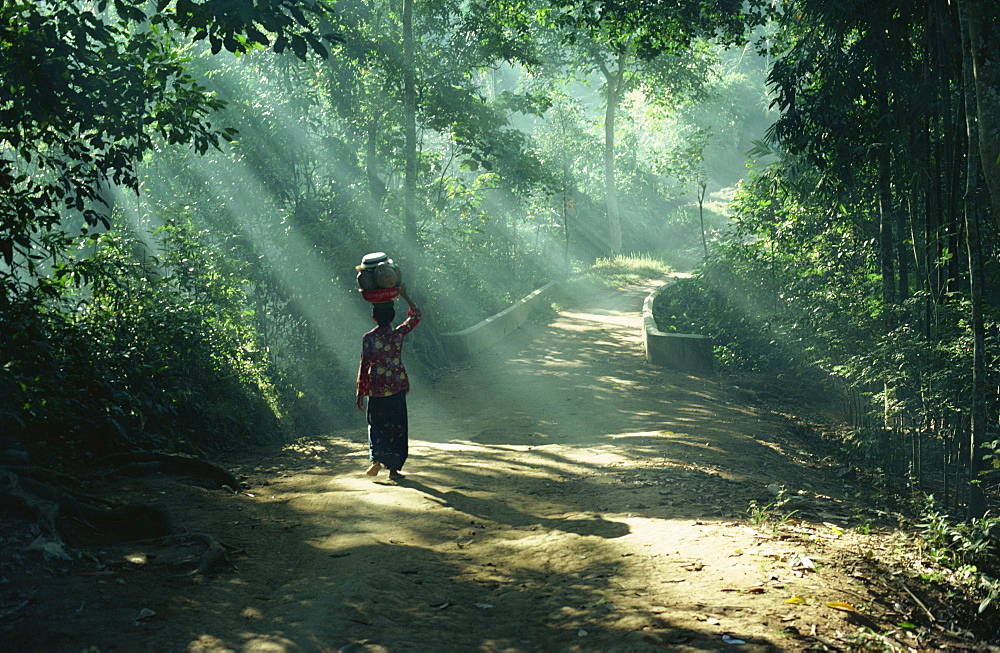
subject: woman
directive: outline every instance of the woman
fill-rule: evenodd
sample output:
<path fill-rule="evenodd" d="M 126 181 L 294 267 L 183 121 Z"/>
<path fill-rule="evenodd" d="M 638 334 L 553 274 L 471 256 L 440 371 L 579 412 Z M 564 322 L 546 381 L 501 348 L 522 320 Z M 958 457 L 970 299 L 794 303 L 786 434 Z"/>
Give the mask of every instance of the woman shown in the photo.
<path fill-rule="evenodd" d="M 405 285 L 400 284 L 400 294 L 409 306 L 407 319 L 397 327 L 392 327 L 395 311 L 391 302 L 373 305 L 372 315 L 378 326 L 363 336 L 361 361 L 357 383 L 357 404 L 359 409 L 365 410 L 365 397 L 368 397 L 367 417 L 371 464 L 365 473 L 371 476 L 377 475 L 383 466 L 389 469 L 390 481 L 405 478 L 400 472 L 408 454 L 408 429 L 405 397 L 409 390 L 409 381 L 401 358 L 404 339 L 420 321 L 421 315 L 419 309 L 407 294 Z"/>

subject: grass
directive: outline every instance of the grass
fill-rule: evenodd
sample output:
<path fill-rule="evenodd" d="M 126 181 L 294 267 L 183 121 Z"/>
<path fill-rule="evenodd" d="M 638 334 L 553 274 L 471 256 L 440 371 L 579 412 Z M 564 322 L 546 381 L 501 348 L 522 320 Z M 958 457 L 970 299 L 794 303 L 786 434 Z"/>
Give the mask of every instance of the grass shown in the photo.
<path fill-rule="evenodd" d="M 600 282 L 608 287 L 615 288 L 621 288 L 633 283 L 649 279 L 661 277 L 671 272 L 672 268 L 664 262 L 649 255 L 630 254 L 598 259 L 594 265 L 580 273 L 580 277 Z"/>

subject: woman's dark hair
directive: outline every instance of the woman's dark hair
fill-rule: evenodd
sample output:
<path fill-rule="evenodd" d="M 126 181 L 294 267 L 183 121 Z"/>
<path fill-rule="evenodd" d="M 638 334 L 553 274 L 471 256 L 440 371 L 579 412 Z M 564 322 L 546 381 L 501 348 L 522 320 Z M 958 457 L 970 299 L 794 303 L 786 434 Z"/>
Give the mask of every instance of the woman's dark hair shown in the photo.
<path fill-rule="evenodd" d="M 373 304 L 372 318 L 378 323 L 379 327 L 385 327 L 390 325 L 395 317 L 395 310 L 391 305 L 385 306 L 386 305 Z"/>

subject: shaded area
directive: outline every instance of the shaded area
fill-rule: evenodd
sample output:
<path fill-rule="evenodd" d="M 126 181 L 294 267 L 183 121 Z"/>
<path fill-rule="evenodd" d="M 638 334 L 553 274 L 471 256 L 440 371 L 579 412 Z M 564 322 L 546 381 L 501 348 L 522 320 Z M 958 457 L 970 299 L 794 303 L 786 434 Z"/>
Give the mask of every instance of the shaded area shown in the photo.
<path fill-rule="evenodd" d="M 112 490 L 164 509 L 194 529 L 208 529 L 237 550 L 233 569 L 184 577 L 176 575 L 165 553 L 152 544 L 125 543 L 100 547 L 74 563 L 37 560 L 15 572 L 3 601 L 28 601 L 0 623 L 4 640 L 26 650 L 78 650 L 91 644 L 107 650 L 444 651 L 495 650 L 726 650 L 728 635 L 745 641 L 742 651 L 797 648 L 787 623 L 808 634 L 812 626 L 845 627 L 838 613 L 795 612 L 785 600 L 806 593 L 816 602 L 867 591 L 830 565 L 807 576 L 790 574 L 787 560 L 794 550 L 816 556 L 815 544 L 783 541 L 744 527 L 748 501 L 769 499 L 765 484 L 777 480 L 801 489 L 799 511 L 820 521 L 834 518 L 846 528 L 856 514 L 803 431 L 787 419 L 757 410 L 725 381 L 664 373 L 644 367 L 632 322 L 646 288 L 627 293 L 608 293 L 607 304 L 571 306 L 546 322 L 534 322 L 503 347 L 432 382 L 417 377 L 411 397 L 413 436 L 407 479 L 399 484 L 363 475 L 367 460 L 363 428 L 300 441 L 278 450 L 256 449 L 231 461 L 250 487 L 236 495 L 179 483 L 168 475 L 137 479 Z M 37 628 L 59 614 L 57 628 Z"/>

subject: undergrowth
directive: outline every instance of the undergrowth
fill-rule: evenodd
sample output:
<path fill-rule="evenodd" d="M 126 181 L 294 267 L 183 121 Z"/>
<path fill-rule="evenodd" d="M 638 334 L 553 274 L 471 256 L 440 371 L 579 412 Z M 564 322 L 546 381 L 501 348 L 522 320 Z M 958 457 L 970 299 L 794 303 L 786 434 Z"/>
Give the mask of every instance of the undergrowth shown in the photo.
<path fill-rule="evenodd" d="M 923 547 L 923 555 L 936 571 L 935 578 L 925 580 L 944 580 L 952 589 L 955 598 L 975 607 L 976 618 L 983 623 L 997 624 L 1000 617 L 1000 548 L 997 541 L 1000 536 L 1000 517 L 989 516 L 965 521 L 956 520 L 939 510 L 932 495 L 926 495 L 923 500 L 918 531 Z M 1000 634 L 998 629 L 996 633 L 982 633 L 987 637 L 995 637 Z"/>

